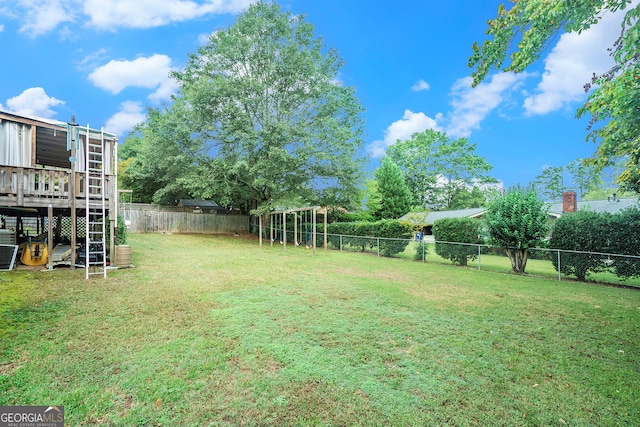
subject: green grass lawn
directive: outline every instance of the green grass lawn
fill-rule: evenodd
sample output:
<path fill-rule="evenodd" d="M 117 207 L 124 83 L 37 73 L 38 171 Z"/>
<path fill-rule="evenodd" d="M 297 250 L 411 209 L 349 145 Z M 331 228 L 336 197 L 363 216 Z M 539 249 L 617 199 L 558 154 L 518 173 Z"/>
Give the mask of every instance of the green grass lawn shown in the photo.
<path fill-rule="evenodd" d="M 274 425 L 455 425 L 640 425 L 640 291 L 482 271 L 446 265 L 319 249 L 316 256 L 304 248 L 260 246 L 247 238 L 150 234 L 129 236 L 136 268 L 112 272 L 107 279 L 84 280 L 84 271 L 0 272 L 0 405 L 64 405 L 66 425 Z"/>

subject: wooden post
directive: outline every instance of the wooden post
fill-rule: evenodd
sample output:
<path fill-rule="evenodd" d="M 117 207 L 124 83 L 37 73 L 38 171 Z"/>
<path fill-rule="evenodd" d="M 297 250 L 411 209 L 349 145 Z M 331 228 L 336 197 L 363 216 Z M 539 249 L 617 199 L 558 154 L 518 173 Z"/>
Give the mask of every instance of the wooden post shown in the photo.
<path fill-rule="evenodd" d="M 287 235 L 286 234 L 286 213 L 287 212 L 283 211 L 282 216 L 282 231 L 283 237 L 282 235 L 283 241 L 283 248 L 286 252 Z"/>
<path fill-rule="evenodd" d="M 31 125 L 31 150 L 30 167 L 35 167 L 36 165 L 36 129 L 37 129 L 36 125 Z"/>
<path fill-rule="evenodd" d="M 294 248 L 296 247 L 298 243 L 297 238 L 297 212 L 294 212 Z"/>
<path fill-rule="evenodd" d="M 53 208 L 50 203 L 48 206 L 48 228 L 47 241 L 48 251 L 47 268 L 52 270 L 53 266 L 52 264 L 53 242 L 53 238 L 52 240 L 53 234 L 52 226 L 53 214 Z"/>
<path fill-rule="evenodd" d="M 17 168 L 16 182 L 17 188 L 17 198 L 18 206 L 23 206 L 24 204 L 24 170 L 21 166 L 20 168 Z"/>
<path fill-rule="evenodd" d="M 259 218 L 259 244 L 261 248 L 262 246 L 262 234 L 263 230 L 262 223 L 262 215 L 260 215 Z"/>
<path fill-rule="evenodd" d="M 312 215 L 313 231 L 312 235 L 313 245 L 313 253 L 315 256 L 316 252 L 316 245 L 317 247 L 316 241 L 317 227 L 316 223 L 317 213 L 317 208 L 313 208 Z"/>
<path fill-rule="evenodd" d="M 71 257 L 71 269 L 75 269 L 76 259 L 77 231 L 76 193 L 76 161 L 77 163 L 76 154 L 76 142 L 74 138 L 75 134 L 75 130 L 74 126 L 75 122 L 75 117 L 72 116 L 72 124 L 69 130 L 72 132 L 71 149 L 71 158 L 75 160 L 71 164 L 71 172 L 69 180 L 69 195 L 71 218 L 71 250 L 72 248 Z"/>
<path fill-rule="evenodd" d="M 325 207 L 324 216 L 324 251 L 326 255 L 328 248 L 327 233 L 328 219 L 327 221 L 328 213 L 328 207 Z"/>

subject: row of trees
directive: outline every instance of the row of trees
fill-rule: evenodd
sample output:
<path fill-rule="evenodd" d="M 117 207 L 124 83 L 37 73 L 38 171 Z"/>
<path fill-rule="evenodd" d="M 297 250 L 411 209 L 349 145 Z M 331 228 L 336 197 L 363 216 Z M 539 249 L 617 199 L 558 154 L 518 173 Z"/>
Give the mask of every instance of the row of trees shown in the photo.
<path fill-rule="evenodd" d="M 574 160 L 565 166 L 550 166 L 545 168 L 542 173 L 534 179 L 533 185 L 539 195 L 547 200 L 557 200 L 562 197 L 562 193 L 568 189 L 574 189 L 582 200 L 590 192 L 601 188 L 604 183 L 600 170 L 586 159 L 579 158 Z M 569 176 L 568 183 L 565 179 L 565 171 Z M 569 183 L 573 185 L 566 185 Z"/>
<path fill-rule="evenodd" d="M 411 210 L 415 211 L 460 209 L 483 206 L 488 197 L 497 193 L 496 180 L 489 175 L 492 166 L 475 152 L 476 145 L 470 143 L 466 138 L 452 139 L 442 132 L 429 129 L 422 132 L 416 133 L 408 140 L 400 141 L 388 148 L 387 153 L 374 173 L 374 179 L 368 182 L 366 196 L 366 204 L 368 212 L 373 219 L 398 218 Z"/>
<path fill-rule="evenodd" d="M 545 168 L 541 174 L 537 176 L 531 184 L 539 196 L 549 201 L 561 199 L 563 191 L 575 190 L 581 200 L 596 200 L 605 198 L 616 192 L 619 197 L 631 197 L 634 193 L 622 191 L 614 185 L 624 171 L 619 165 L 613 165 L 601 170 L 589 159 L 579 158 L 572 161 L 567 166 L 550 166 Z"/>
<path fill-rule="evenodd" d="M 284 12 L 277 4 L 260 1 L 239 16 L 234 25 L 211 34 L 208 43 L 189 56 L 186 68 L 171 74 L 180 87 L 169 105 L 148 111 L 148 120 L 138 126 L 122 147 L 121 187 L 132 189 L 136 201 L 172 204 L 179 198 L 215 199 L 224 206 L 260 213 L 286 206 L 320 205 L 357 209 L 362 205 L 365 156 L 361 155 L 363 147 L 363 109 L 352 88 L 341 84 L 338 74 L 343 63 L 337 52 L 324 44 L 304 17 Z M 494 179 L 489 176 L 491 166 L 475 152 L 476 146 L 464 138 L 452 139 L 442 132 L 427 130 L 391 146 L 365 193 L 372 218 L 396 218 L 413 208 L 442 210 L 484 205 Z M 597 0 L 578 5 L 530 0 L 519 0 L 510 10 L 500 7 L 497 19 L 488 22 L 490 39 L 475 47 L 470 61 L 476 85 L 494 68 L 519 72 L 536 59 L 548 41 L 558 30 L 579 31 L 596 23 L 601 10 L 614 11 L 629 4 L 629 0 Z M 635 191 L 640 180 L 637 101 L 639 97 L 640 72 L 637 67 L 639 5 L 627 11 L 620 38 L 612 50 L 617 68 L 593 81 L 598 85 L 578 115 L 591 113 L 594 121 L 606 124 L 588 135 L 600 144 L 594 167 L 600 168 L 611 163 L 616 156 L 627 155 L 628 160 L 620 178 L 626 187 Z M 582 162 L 567 166 L 582 195 L 593 186 L 595 169 Z M 557 169 L 541 175 L 540 183 L 549 178 L 545 187 L 556 197 Z M 522 38 L 507 67 L 501 67 L 514 39 Z"/>

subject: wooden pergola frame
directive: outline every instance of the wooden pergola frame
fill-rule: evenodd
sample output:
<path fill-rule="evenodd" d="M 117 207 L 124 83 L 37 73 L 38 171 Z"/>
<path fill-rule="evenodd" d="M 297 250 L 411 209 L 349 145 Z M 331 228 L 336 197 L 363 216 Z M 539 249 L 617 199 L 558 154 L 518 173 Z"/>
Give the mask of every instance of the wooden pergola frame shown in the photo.
<path fill-rule="evenodd" d="M 327 210 L 317 206 L 310 207 L 281 210 L 275 210 L 269 213 L 270 225 L 269 224 L 271 245 L 273 247 L 274 235 L 273 220 L 282 214 L 283 234 L 283 248 L 286 252 L 287 240 L 286 225 L 287 215 L 292 214 L 294 215 L 294 242 L 297 235 L 297 214 L 312 211 L 312 246 L 314 255 L 316 254 L 317 218 L 318 211 L 324 211 L 324 238 L 323 243 L 324 251 L 327 252 Z M 263 234 L 263 216 L 259 216 L 259 237 L 260 245 L 262 248 Z"/>

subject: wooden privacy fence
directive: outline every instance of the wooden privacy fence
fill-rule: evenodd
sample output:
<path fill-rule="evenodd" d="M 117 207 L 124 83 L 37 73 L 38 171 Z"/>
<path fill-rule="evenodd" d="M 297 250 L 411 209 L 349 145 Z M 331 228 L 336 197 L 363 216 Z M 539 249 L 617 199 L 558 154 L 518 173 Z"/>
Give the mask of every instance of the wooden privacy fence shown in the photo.
<path fill-rule="evenodd" d="M 120 212 L 125 220 L 129 232 L 137 232 L 141 233 L 154 232 L 220 234 L 237 233 L 249 233 L 250 216 L 235 214 L 205 213 L 200 213 L 169 211 L 148 205 L 140 207 L 139 206 L 121 205 Z"/>

